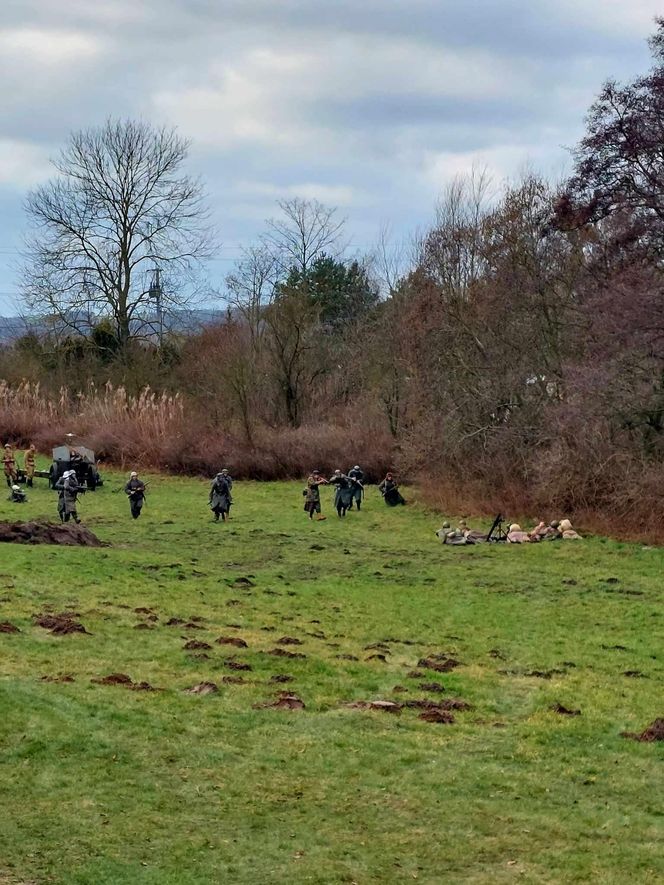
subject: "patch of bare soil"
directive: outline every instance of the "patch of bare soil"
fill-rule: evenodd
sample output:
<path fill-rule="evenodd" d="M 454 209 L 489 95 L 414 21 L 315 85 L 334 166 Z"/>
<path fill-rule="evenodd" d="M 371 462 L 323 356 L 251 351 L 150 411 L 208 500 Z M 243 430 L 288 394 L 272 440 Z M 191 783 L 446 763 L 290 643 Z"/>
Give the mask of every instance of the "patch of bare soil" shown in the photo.
<path fill-rule="evenodd" d="M 232 659 L 226 659 L 223 663 L 223 667 L 237 671 L 252 671 L 252 667 L 250 664 L 246 663 L 239 662 Z"/>
<path fill-rule="evenodd" d="M 0 633 L 9 634 L 15 634 L 21 632 L 18 627 L 13 624 L 9 622 L 2 622 L 0 625 Z"/>
<path fill-rule="evenodd" d="M 222 676 L 221 682 L 225 684 L 240 685 L 244 685 L 249 684 L 249 681 L 239 676 Z"/>
<path fill-rule="evenodd" d="M 379 651 L 385 654 L 390 654 L 391 652 L 390 648 L 386 644 L 382 642 L 374 643 L 365 646 L 364 649 L 366 651 Z"/>
<path fill-rule="evenodd" d="M 221 636 L 215 640 L 215 644 L 226 645 L 233 646 L 239 648 L 248 648 L 247 642 L 242 639 L 238 637 L 229 637 Z"/>
<path fill-rule="evenodd" d="M 384 654 L 372 654 L 365 659 L 368 661 L 378 661 L 383 663 L 387 663 L 387 659 Z"/>
<path fill-rule="evenodd" d="M 137 624 L 136 624 L 133 629 L 140 630 L 152 630 L 153 626 L 149 624 L 142 622 Z"/>
<path fill-rule="evenodd" d="M 430 683 L 421 683 L 419 686 L 420 690 L 435 693 L 445 693 L 445 688 L 441 683 L 435 682 Z"/>
<path fill-rule="evenodd" d="M 287 692 L 280 692 L 275 701 L 262 703 L 253 705 L 254 709 L 275 709 L 298 710 L 305 709 L 305 704 L 301 698 L 295 694 Z"/>
<path fill-rule="evenodd" d="M 145 607 L 138 607 L 133 609 L 135 614 L 153 615 L 156 616 L 152 609 Z"/>
<path fill-rule="evenodd" d="M 350 709 L 373 710 L 395 714 L 399 714 L 402 710 L 403 704 L 390 701 L 380 700 L 374 701 L 357 701 L 344 705 Z"/>
<path fill-rule="evenodd" d="M 439 701 L 432 701 L 427 699 L 415 700 L 408 700 L 403 702 L 404 707 L 426 710 L 449 711 L 453 710 L 460 711 L 467 711 L 473 709 L 472 705 L 465 701 L 459 698 L 452 698 Z"/>
<path fill-rule="evenodd" d="M 558 702 L 554 704 L 548 709 L 560 715 L 571 716 L 573 717 L 582 715 L 580 709 L 575 710 L 567 708 L 563 705 Z"/>
<path fill-rule="evenodd" d="M 166 622 L 166 626 L 179 626 L 185 624 L 185 622 L 182 618 L 172 617 Z"/>
<path fill-rule="evenodd" d="M 122 685 L 129 686 L 133 685 L 133 681 L 127 674 L 119 673 L 114 673 L 102 678 L 92 678 L 90 682 L 101 685 Z"/>
<path fill-rule="evenodd" d="M 301 640 L 295 637 L 289 636 L 284 636 L 277 640 L 277 644 L 284 645 L 301 645 L 303 644 Z"/>
<path fill-rule="evenodd" d="M 33 615 L 33 620 L 36 625 L 48 630 L 53 635 L 65 635 L 75 633 L 90 634 L 81 623 L 74 620 L 78 613 L 71 611 L 66 611 L 53 615 L 49 614 Z"/>
<path fill-rule="evenodd" d="M 217 692 L 218 688 L 216 684 L 212 682 L 202 682 L 195 685 L 190 688 L 185 690 L 185 693 L 200 695 L 205 695 Z"/>
<path fill-rule="evenodd" d="M 360 660 L 357 656 L 350 654 L 338 654 L 334 657 L 341 660 L 356 661 Z"/>
<path fill-rule="evenodd" d="M 60 674 L 58 675 L 45 675 L 40 677 L 40 681 L 50 683 L 71 683 L 75 682 L 75 677 L 71 674 Z"/>
<path fill-rule="evenodd" d="M 196 640 L 190 640 L 183 645 L 183 650 L 208 650 L 212 648 L 211 645 L 205 642 Z"/>
<path fill-rule="evenodd" d="M 406 675 L 407 678 L 414 679 L 418 679 L 425 678 L 427 674 L 421 671 L 415 670 L 410 670 Z"/>
<path fill-rule="evenodd" d="M 641 733 L 621 732 L 622 737 L 642 742 L 655 742 L 664 741 L 664 718 L 657 718 Z"/>
<path fill-rule="evenodd" d="M 235 586 L 242 587 L 254 587 L 255 583 L 248 577 L 241 576 L 236 578 L 233 582 Z"/>
<path fill-rule="evenodd" d="M 190 660 L 204 661 L 210 660 L 210 656 L 207 653 L 203 652 L 202 653 L 190 655 Z"/>
<path fill-rule="evenodd" d="M 553 668 L 546 670 L 541 670 L 537 669 L 531 670 L 498 670 L 499 675 L 522 677 L 528 677 L 545 679 L 549 680 L 555 675 L 566 675 L 567 671 L 565 669 L 557 668 Z"/>
<path fill-rule="evenodd" d="M 269 681 L 272 683 L 288 683 L 294 681 L 294 677 L 288 674 L 276 674 L 271 677 Z"/>
<path fill-rule="evenodd" d="M 81 525 L 40 522 L 0 522 L 0 542 L 27 544 L 48 544 L 70 546 L 98 547 L 105 546 L 90 530 Z"/>
<path fill-rule="evenodd" d="M 454 724 L 455 720 L 454 716 L 449 712 L 443 710 L 433 709 L 426 710 L 419 714 L 418 718 L 426 722 L 442 724 Z"/>
<path fill-rule="evenodd" d="M 459 666 L 460 666 L 460 662 L 454 658 L 442 656 L 429 656 L 431 657 L 419 659 L 417 666 L 438 672 L 449 672 Z"/>
<path fill-rule="evenodd" d="M 267 654 L 278 657 L 293 659 L 306 659 L 306 654 L 290 652 L 284 649 L 280 648 L 274 648 L 276 649 L 269 650 Z"/>
<path fill-rule="evenodd" d="M 392 689 L 393 694 L 394 693 L 406 693 L 410 690 L 406 687 L 401 685 L 395 685 Z"/>

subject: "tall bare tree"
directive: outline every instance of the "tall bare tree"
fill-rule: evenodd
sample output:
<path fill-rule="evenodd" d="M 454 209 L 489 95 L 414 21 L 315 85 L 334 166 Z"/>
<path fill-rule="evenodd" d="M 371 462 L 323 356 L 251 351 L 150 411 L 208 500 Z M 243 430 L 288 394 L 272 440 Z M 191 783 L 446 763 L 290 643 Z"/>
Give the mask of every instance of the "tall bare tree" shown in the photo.
<path fill-rule="evenodd" d="M 168 312 L 169 308 L 185 306 L 192 293 L 191 283 L 202 260 L 210 255 L 211 238 L 201 182 L 181 171 L 190 145 L 170 129 L 155 129 L 142 122 L 108 120 L 102 127 L 74 133 L 53 164 L 58 175 L 28 196 L 26 206 L 32 225 L 24 276 L 24 294 L 29 310 L 56 315 L 63 324 L 79 332 L 86 331 L 101 317 L 110 318 L 121 350 L 134 338 L 143 334 L 148 312 Z M 154 288 L 153 267 L 161 268 L 166 285 Z"/>

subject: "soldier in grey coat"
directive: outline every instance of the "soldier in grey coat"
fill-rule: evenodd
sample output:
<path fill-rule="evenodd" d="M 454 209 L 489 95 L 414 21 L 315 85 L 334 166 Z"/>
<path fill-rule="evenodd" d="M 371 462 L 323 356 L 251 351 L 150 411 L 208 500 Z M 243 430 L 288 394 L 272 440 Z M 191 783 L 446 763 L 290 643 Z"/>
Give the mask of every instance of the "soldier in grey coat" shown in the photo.
<path fill-rule="evenodd" d="M 230 508 L 233 503 L 231 493 L 233 482 L 227 470 L 225 469 L 218 473 L 211 484 L 209 496 L 209 505 L 214 515 L 214 520 L 219 521 L 220 515 L 223 522 L 229 518 Z"/>

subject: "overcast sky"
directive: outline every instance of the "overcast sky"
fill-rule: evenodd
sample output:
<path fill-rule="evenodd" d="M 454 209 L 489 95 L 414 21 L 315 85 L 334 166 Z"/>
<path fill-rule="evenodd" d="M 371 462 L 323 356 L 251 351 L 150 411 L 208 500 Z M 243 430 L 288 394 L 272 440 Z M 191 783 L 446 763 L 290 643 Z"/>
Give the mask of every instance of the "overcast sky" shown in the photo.
<path fill-rule="evenodd" d="M 437 196 L 450 178 L 478 164 L 488 166 L 496 182 L 529 166 L 558 179 L 569 166 L 568 149 L 579 137 L 589 103 L 607 77 L 629 78 L 648 68 L 647 36 L 654 30 L 653 17 L 662 11 L 661 0 L 35 0 L 0 0 L 0 81 L 3 111 L 0 124 L 0 314 L 13 313 L 17 282 L 16 267 L 24 223 L 22 206 L 26 191 L 50 175 L 49 162 L 71 130 L 101 123 L 107 116 L 142 117 L 154 123 L 174 125 L 193 142 L 189 168 L 204 177 L 223 246 L 210 268 L 211 280 L 219 286 L 242 245 L 252 242 L 280 198 L 299 195 L 337 206 L 348 221 L 349 236 L 355 249 L 369 249 L 386 221 L 399 236 L 429 223 Z"/>

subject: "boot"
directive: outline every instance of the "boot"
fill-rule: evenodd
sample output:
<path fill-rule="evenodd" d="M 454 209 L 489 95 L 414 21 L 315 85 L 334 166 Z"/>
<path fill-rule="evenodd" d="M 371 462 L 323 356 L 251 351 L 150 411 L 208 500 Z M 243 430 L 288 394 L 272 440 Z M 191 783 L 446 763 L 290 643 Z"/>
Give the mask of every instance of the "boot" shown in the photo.
<path fill-rule="evenodd" d="M 27 486 L 30 488 L 34 487 L 33 486 L 33 480 L 32 478 L 28 478 L 27 481 Z"/>

